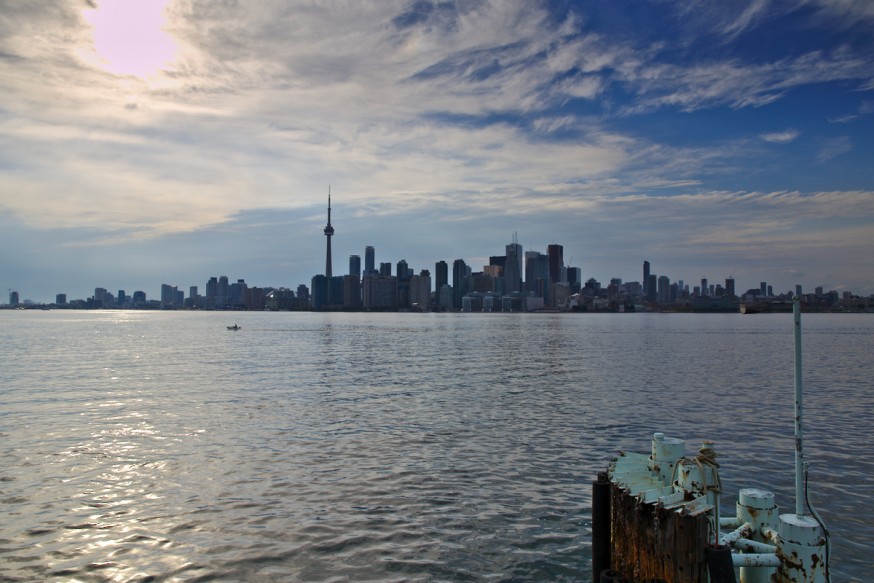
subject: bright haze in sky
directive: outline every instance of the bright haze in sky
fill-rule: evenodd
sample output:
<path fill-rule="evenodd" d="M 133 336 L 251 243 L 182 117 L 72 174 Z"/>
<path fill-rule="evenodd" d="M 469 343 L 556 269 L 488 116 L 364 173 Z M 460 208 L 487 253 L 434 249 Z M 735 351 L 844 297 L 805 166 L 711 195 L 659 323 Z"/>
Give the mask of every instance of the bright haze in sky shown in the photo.
<path fill-rule="evenodd" d="M 733 274 L 740 292 L 766 281 L 778 292 L 815 287 L 874 294 L 874 3 L 868 0 L 728 1 L 617 0 L 568 2 L 503 1 L 69 0 L 6 0 L 0 22 L 0 285 L 35 301 L 90 297 L 96 287 L 157 295 L 163 282 L 185 290 L 222 274 L 258 286 L 295 287 L 324 271 L 327 192 L 332 192 L 334 274 L 347 273 L 348 257 L 374 245 L 377 263 L 404 260 L 417 271 L 459 258 L 478 271 L 517 235 L 524 249 L 545 252 L 549 243 L 563 244 L 565 261 L 582 268 L 583 279 L 640 281 L 644 259 L 655 273 L 694 284 L 704 277 L 717 284 Z"/>

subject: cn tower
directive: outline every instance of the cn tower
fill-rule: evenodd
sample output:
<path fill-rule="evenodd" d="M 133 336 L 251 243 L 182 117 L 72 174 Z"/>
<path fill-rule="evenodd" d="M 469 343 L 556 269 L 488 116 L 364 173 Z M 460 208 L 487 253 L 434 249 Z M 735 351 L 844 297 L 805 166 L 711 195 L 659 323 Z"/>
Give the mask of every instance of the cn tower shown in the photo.
<path fill-rule="evenodd" d="M 328 219 L 326 227 L 324 229 L 324 233 L 327 239 L 326 260 L 325 276 L 329 281 L 332 277 L 332 265 L 331 242 L 331 238 L 334 233 L 334 229 L 331 224 L 331 201 L 330 186 L 329 186 L 328 209 Z"/>

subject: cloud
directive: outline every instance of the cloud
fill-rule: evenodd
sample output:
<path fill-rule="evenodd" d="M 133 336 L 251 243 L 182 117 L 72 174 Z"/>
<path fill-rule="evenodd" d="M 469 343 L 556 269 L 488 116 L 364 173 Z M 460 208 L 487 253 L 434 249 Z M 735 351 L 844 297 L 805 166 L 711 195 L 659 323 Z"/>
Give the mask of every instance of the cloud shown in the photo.
<path fill-rule="evenodd" d="M 849 137 L 845 136 L 839 137 L 827 140 L 817 154 L 817 160 L 821 163 L 826 163 L 853 150 L 853 144 Z"/>
<path fill-rule="evenodd" d="M 797 57 L 790 57 L 763 64 L 751 64 L 737 60 L 707 61 L 689 66 L 667 63 L 648 63 L 642 68 L 628 72 L 623 81 L 636 91 L 640 97 L 625 112 L 638 114 L 664 107 L 673 107 L 689 112 L 705 108 L 724 106 L 733 108 L 760 107 L 777 101 L 789 91 L 807 85 L 850 80 L 870 82 L 874 73 L 867 59 L 841 49 L 828 53 L 813 51 Z"/>
<path fill-rule="evenodd" d="M 781 118 L 788 129 L 763 134 L 760 126 L 746 126 L 753 108 L 771 105 L 805 86 L 820 84 L 827 95 L 872 85 L 874 76 L 866 51 L 845 39 L 796 52 L 794 44 L 764 56 L 744 49 L 737 39 L 781 17 L 786 7 L 764 1 L 686 13 L 688 21 L 658 10 L 659 26 L 628 30 L 578 5 L 552 12 L 552 4 L 513 0 L 501 2 L 311 1 L 302 2 L 177 0 L 168 4 L 166 33 L 172 36 L 177 50 L 154 76 L 113 75 L 93 60 L 94 46 L 81 2 L 70 0 L 48 5 L 18 2 L 7 8 L 0 25 L 0 209 L 37 234 L 59 233 L 55 246 L 89 253 L 129 243 L 165 251 L 169 241 L 215 241 L 259 232 L 247 221 L 263 212 L 293 217 L 293 224 L 319 225 L 328 183 L 333 185 L 338 207 L 346 205 L 362 235 L 374 225 L 387 234 L 394 228 L 437 245 L 444 232 L 474 248 L 497 230 L 509 233 L 523 225 L 591 247 L 594 240 L 639 256 L 643 232 L 656 248 L 677 251 L 677 240 L 708 248 L 707 239 L 729 243 L 732 228 L 745 241 L 769 242 L 765 233 L 790 230 L 806 219 L 823 232 L 834 233 L 821 219 L 836 213 L 814 195 L 793 192 L 793 177 L 777 176 L 764 189 L 755 180 L 766 171 L 749 161 L 764 152 L 779 168 L 781 151 L 761 144 L 821 139 L 805 119 L 826 117 L 816 103 L 806 103 L 798 119 Z M 848 136 L 825 143 L 818 160 L 828 162 L 866 144 L 847 127 Z M 852 194 L 830 197 L 863 217 L 871 214 Z M 842 3 L 841 18 L 866 18 L 864 10 Z M 864 174 L 847 192 L 870 192 Z M 717 37 L 720 50 L 698 50 Z M 870 114 L 871 100 L 864 100 L 858 115 Z M 424 220 L 444 229 L 429 233 Z"/>
<path fill-rule="evenodd" d="M 850 123 L 874 112 L 874 101 L 864 100 L 860 104 L 856 113 L 848 114 L 836 117 L 829 117 L 828 120 L 831 123 Z"/>
<path fill-rule="evenodd" d="M 468 190 L 476 192 L 586 179 L 620 168 L 626 155 L 621 138 L 572 124 L 578 143 L 550 143 L 513 125 L 488 121 L 493 112 L 542 111 L 557 99 L 596 96 L 601 80 L 572 75 L 553 81 L 568 71 L 549 59 L 566 42 L 543 36 L 548 13 L 524 3 L 471 3 L 454 10 L 422 3 L 398 17 L 395 4 L 313 4 L 307 10 L 274 3 L 250 12 L 241 5 L 192 2 L 171 4 L 169 29 L 180 45 L 180 55 L 158 80 L 120 77 L 75 61 L 76 50 L 88 41 L 88 29 L 80 18 L 65 46 L 71 63 L 53 87 L 39 88 L 44 61 L 36 50 L 18 76 L 9 79 L 9 108 L 21 117 L 6 127 L 5 139 L 11 162 L 29 170 L 9 178 L 5 186 L 26 195 L 1 201 L 30 224 L 125 229 L 157 235 L 222 223 L 237 209 L 304 204 L 320 199 L 324 183 L 346 184 L 351 198 L 376 197 L 392 200 L 414 187 L 437 195 Z M 448 116 L 466 116 L 471 123 L 453 123 Z M 52 14 L 40 14 L 53 27 Z M 63 103 L 52 97 L 63 90 Z"/>
<path fill-rule="evenodd" d="M 870 26 L 870 22 L 874 20 L 874 4 L 867 2 L 861 2 L 854 0 L 806 0 L 805 3 L 814 5 L 821 15 L 838 21 L 847 27 L 858 26 Z"/>
<path fill-rule="evenodd" d="M 788 129 L 781 132 L 777 132 L 762 134 L 760 135 L 761 139 L 767 142 L 782 144 L 794 141 L 800 134 L 799 130 L 792 129 Z"/>
<path fill-rule="evenodd" d="M 735 273 L 739 286 L 749 287 L 760 281 L 768 281 L 777 290 L 791 290 L 797 282 L 809 286 L 824 284 L 816 278 L 829 271 L 856 293 L 871 293 L 872 288 L 867 275 L 874 267 L 874 261 L 868 251 L 874 243 L 874 235 L 869 226 L 874 217 L 874 192 L 820 192 L 812 194 L 793 192 L 698 192 L 681 196 L 629 196 L 604 199 L 587 215 L 604 219 L 603 228 L 596 229 L 600 249 L 609 248 L 619 257 L 636 255 L 650 260 L 657 272 L 668 275 L 672 280 Z M 595 249 L 583 255 L 583 264 L 602 263 Z M 802 267 L 807 276 L 784 272 L 785 266 Z M 616 259 L 606 259 L 602 262 L 608 267 Z"/>
<path fill-rule="evenodd" d="M 851 122 L 860 118 L 862 116 L 855 114 L 849 114 L 833 118 L 831 117 L 828 118 L 829 123 L 847 123 Z"/>
<path fill-rule="evenodd" d="M 722 34 L 731 37 L 735 37 L 755 24 L 768 10 L 771 6 L 771 0 L 752 0 L 734 20 L 726 24 L 722 30 Z"/>

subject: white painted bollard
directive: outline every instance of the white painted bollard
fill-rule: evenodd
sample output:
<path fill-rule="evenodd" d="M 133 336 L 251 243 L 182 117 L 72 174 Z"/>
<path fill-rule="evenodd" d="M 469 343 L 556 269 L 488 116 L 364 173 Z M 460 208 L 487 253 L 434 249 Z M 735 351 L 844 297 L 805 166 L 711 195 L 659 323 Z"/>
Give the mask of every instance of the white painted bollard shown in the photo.
<path fill-rule="evenodd" d="M 680 439 L 667 437 L 662 433 L 654 433 L 652 441 L 652 447 L 649 465 L 649 470 L 659 472 L 661 479 L 666 485 L 670 485 L 674 469 L 676 462 L 684 457 L 685 453 L 685 441 Z"/>
<path fill-rule="evenodd" d="M 760 542 L 772 544 L 774 542 L 768 539 L 767 530 L 776 530 L 778 525 L 778 507 L 775 500 L 775 495 L 769 491 L 757 488 L 745 488 L 740 490 L 736 507 L 737 513 L 737 520 L 740 524 L 749 523 L 753 529 L 753 533 L 749 538 Z"/>
<path fill-rule="evenodd" d="M 778 510 L 773 492 L 755 488 L 740 489 L 737 505 L 737 519 L 740 524 L 746 523 L 752 526 L 752 532 L 748 538 L 760 543 L 772 543 L 765 533 L 769 530 L 776 530 L 778 521 Z M 776 569 L 762 566 L 745 566 L 740 567 L 740 583 L 768 583 Z"/>
<path fill-rule="evenodd" d="M 819 523 L 812 517 L 795 514 L 784 514 L 779 516 L 778 539 L 778 554 L 781 559 L 781 565 L 777 570 L 774 581 L 778 583 L 826 583 L 826 565 L 825 554 L 826 542 L 823 530 Z"/>
<path fill-rule="evenodd" d="M 693 459 L 685 458 L 679 461 L 674 472 L 676 486 L 682 490 L 700 495 L 706 498 L 707 503 L 716 509 L 714 515 L 716 519 L 716 524 L 719 524 L 719 514 L 718 510 L 720 487 L 717 466 L 709 456 L 715 456 L 712 442 L 704 442 L 701 447 L 699 456 Z"/>

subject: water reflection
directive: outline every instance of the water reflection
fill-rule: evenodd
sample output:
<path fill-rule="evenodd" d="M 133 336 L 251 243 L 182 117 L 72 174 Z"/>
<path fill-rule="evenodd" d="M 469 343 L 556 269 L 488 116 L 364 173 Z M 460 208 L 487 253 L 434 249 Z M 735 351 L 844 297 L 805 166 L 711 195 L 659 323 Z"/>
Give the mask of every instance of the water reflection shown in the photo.
<path fill-rule="evenodd" d="M 729 495 L 750 484 L 773 489 L 782 508 L 792 507 L 792 327 L 778 319 L 682 315 L 564 316 L 397 314 L 234 314 L 244 329 L 227 335 L 222 314 L 50 313 L 19 320 L 14 343 L 7 326 L 0 331 L 16 358 L 4 364 L 0 482 L 0 508 L 7 518 L 0 527 L 0 578 L 122 580 L 145 578 L 416 580 L 581 580 L 589 577 L 589 481 L 619 449 L 646 450 L 654 430 L 696 441 L 715 439 Z M 872 483 L 866 435 L 872 420 L 872 322 L 828 316 L 806 320 L 808 457 L 812 464 L 812 496 L 835 534 L 836 578 L 861 581 L 874 532 L 866 520 Z"/>

